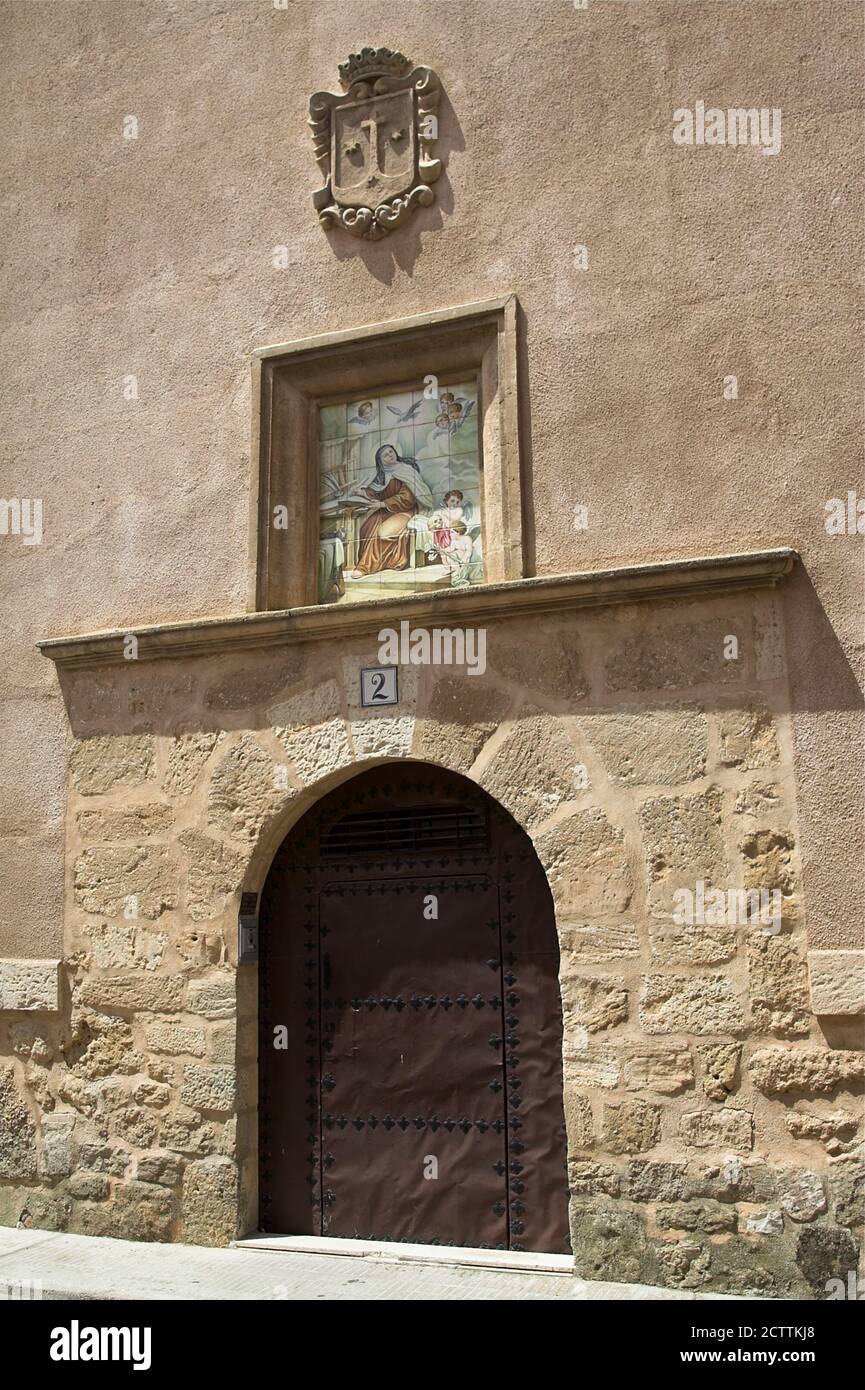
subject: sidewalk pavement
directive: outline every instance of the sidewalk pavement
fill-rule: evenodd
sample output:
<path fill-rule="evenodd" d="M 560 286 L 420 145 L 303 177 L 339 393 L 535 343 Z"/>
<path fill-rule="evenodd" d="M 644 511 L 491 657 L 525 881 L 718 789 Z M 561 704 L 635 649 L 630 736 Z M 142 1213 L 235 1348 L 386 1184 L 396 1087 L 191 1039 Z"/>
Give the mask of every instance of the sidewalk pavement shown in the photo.
<path fill-rule="evenodd" d="M 0 1227 L 0 1299 L 36 1297 L 53 1300 L 239 1300 L 262 1301 L 301 1300 L 347 1301 L 514 1300 L 690 1300 L 722 1297 L 636 1285 L 585 1281 L 565 1272 L 487 1268 L 401 1258 L 394 1247 L 378 1248 L 357 1255 L 238 1247 L 214 1249 L 176 1244 L 158 1244 Z M 443 1261 L 453 1260 L 453 1255 L 443 1251 Z"/>

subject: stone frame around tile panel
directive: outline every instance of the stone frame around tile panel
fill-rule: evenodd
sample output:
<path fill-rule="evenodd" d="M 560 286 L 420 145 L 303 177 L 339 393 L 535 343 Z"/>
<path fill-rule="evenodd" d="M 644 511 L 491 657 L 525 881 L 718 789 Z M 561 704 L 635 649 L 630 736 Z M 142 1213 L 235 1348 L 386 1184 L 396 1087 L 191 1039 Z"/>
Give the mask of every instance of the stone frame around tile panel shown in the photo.
<path fill-rule="evenodd" d="M 249 610 L 261 612 L 318 605 L 316 588 L 319 511 L 316 407 L 321 398 L 381 391 L 397 383 L 430 375 L 448 378 L 461 371 L 477 375 L 482 426 L 479 442 L 482 462 L 485 583 L 503 583 L 524 576 L 517 366 L 517 298 L 512 294 L 457 307 L 261 348 L 253 356 L 252 478 L 249 529 Z M 279 504 L 288 508 L 287 546 L 281 558 L 272 544 L 272 509 Z"/>

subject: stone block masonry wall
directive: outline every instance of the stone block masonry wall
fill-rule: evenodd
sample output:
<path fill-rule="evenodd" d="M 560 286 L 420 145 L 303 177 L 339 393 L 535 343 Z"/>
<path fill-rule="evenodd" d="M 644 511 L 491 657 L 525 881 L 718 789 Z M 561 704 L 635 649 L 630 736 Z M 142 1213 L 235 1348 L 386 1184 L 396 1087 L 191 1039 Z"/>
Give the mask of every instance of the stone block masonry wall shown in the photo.
<path fill-rule="evenodd" d="M 239 893 L 260 890 L 277 843 L 321 793 L 376 760 L 414 758 L 441 764 L 477 780 L 529 830 L 552 886 L 560 935 L 566 1108 L 575 1260 L 580 1274 L 680 1287 L 823 1298 L 826 1281 L 854 1269 L 861 1222 L 862 1055 L 843 979 L 827 951 L 814 966 L 823 996 L 842 1001 L 833 1019 L 815 1017 L 810 991 L 785 669 L 773 591 L 610 608 L 553 617 L 498 620 L 487 632 L 487 672 L 477 677 L 455 668 L 402 668 L 400 706 L 374 711 L 359 706 L 358 671 L 378 659 L 375 639 L 149 662 L 66 671 L 61 678 L 70 724 L 65 945 L 58 999 L 44 993 L 51 965 L 43 961 L 28 993 L 28 962 L 6 962 L 7 994 L 0 993 L 0 1221 L 90 1233 L 221 1245 L 256 1222 L 256 977 L 234 961 Z M 707 887 L 778 890 L 783 907 L 778 934 L 753 923 L 683 924 L 674 920 L 675 893 L 703 881 Z"/>

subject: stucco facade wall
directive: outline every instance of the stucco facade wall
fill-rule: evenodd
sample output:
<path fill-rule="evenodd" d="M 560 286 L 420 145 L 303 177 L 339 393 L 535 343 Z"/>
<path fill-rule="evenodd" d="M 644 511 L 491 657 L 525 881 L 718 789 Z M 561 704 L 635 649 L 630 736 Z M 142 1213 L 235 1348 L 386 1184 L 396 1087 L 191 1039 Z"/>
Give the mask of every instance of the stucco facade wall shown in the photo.
<path fill-rule="evenodd" d="M 327 789 L 374 762 L 415 757 L 476 779 L 528 829 L 553 889 L 560 943 L 573 1244 L 580 1273 L 687 1288 L 753 1290 L 775 1296 L 822 1296 L 826 1279 L 855 1266 L 862 1055 L 850 1020 L 816 1018 L 809 991 L 788 686 L 780 630 L 780 590 L 675 602 L 626 604 L 568 617 L 499 620 L 487 631 L 487 672 L 474 678 L 461 668 L 403 666 L 400 706 L 373 711 L 358 706 L 358 670 L 377 661 L 377 640 L 308 643 L 237 655 L 131 662 L 62 672 L 70 723 L 64 944 L 58 1011 L 40 1012 L 38 1000 L 0 1015 L 0 1220 L 92 1233 L 221 1244 L 256 1223 L 256 968 L 235 966 L 239 892 L 260 890 L 275 849 L 296 819 Z M 756 924 L 676 925 L 673 893 L 697 882 L 779 891 L 782 910 L 777 935 Z M 739 634 L 738 659 L 725 659 L 723 637 Z"/>
<path fill-rule="evenodd" d="M 0 955 L 49 959 L 60 954 L 64 890 L 64 708 L 53 670 L 33 650 L 38 637 L 244 609 L 249 589 L 250 353 L 262 345 L 516 291 L 522 304 L 521 398 L 531 570 L 539 574 L 788 543 L 800 550 L 805 567 L 786 591 L 784 619 L 791 665 L 792 734 L 812 946 L 861 945 L 861 537 L 826 535 L 824 502 L 861 486 L 859 388 L 863 41 L 859 0 L 656 0 L 538 0 L 403 1 L 294 0 L 283 10 L 264 0 L 36 4 L 5 0 L 5 213 L 2 495 L 44 498 L 45 534 L 41 546 L 0 539 L 4 617 L 0 833 Z M 447 161 L 434 206 L 376 246 L 324 234 L 309 198 L 318 181 L 306 124 L 309 93 L 336 84 L 336 65 L 364 43 L 386 43 L 437 69 L 445 87 L 439 152 Z M 674 147 L 672 110 L 696 102 L 780 108 L 784 125 L 781 151 Z M 589 528 L 574 530 L 574 506 L 589 507 Z M 726 375 L 738 376 L 738 400 L 723 399 Z M 138 139 L 123 139 L 125 117 L 137 117 Z M 575 246 L 588 247 L 588 270 L 576 268 Z"/>

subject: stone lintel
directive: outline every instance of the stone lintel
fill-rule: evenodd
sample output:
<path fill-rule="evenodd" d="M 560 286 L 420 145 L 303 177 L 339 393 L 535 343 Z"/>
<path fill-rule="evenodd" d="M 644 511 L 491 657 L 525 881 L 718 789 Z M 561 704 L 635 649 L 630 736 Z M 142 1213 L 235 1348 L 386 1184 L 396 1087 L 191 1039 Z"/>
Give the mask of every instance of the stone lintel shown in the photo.
<path fill-rule="evenodd" d="M 56 959 L 26 959 L 0 958 L 0 1011 L 56 1012 L 59 1008 L 59 971 L 60 961 Z"/>
<path fill-rule="evenodd" d="M 132 634 L 138 639 L 138 660 L 201 656 L 373 633 L 406 620 L 414 626 L 475 625 L 504 618 L 561 615 L 589 608 L 641 601 L 696 597 L 776 585 L 791 569 L 797 553 L 788 548 L 663 562 L 527 579 L 351 604 L 301 607 L 146 626 L 136 626 L 78 636 L 43 639 L 35 645 L 61 669 L 124 663 L 124 641 Z"/>
<path fill-rule="evenodd" d="M 461 305 L 392 320 L 381 321 L 358 328 L 334 331 L 284 343 L 265 346 L 254 350 L 253 356 L 263 360 L 307 353 L 342 345 L 353 345 L 361 341 L 424 329 L 461 320 L 469 320 L 505 310 L 516 303 L 516 296 L 511 293 Z"/>
<path fill-rule="evenodd" d="M 812 1007 L 815 1016 L 855 1016 L 865 1012 L 865 951 L 853 949 L 815 950 L 808 953 Z"/>

